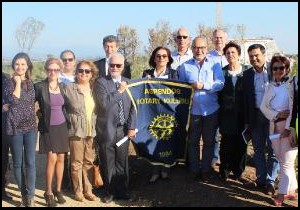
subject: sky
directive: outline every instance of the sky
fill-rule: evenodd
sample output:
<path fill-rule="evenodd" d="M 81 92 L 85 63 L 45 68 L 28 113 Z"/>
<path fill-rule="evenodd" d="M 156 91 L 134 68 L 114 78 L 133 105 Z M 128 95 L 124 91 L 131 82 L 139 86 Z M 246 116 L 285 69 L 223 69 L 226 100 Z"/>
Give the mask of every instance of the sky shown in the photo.
<path fill-rule="evenodd" d="M 199 24 L 203 24 L 211 27 L 215 27 L 216 19 L 216 3 L 210 2 L 176 2 L 171 3 L 161 2 L 88 2 L 75 3 L 57 2 L 20 3 L 8 2 L 2 2 L 2 57 L 7 58 L 11 58 L 20 51 L 15 36 L 15 32 L 18 26 L 22 24 L 28 17 L 32 17 L 44 23 L 45 27 L 41 32 L 32 48 L 30 54 L 34 57 L 45 57 L 49 54 L 59 56 L 60 52 L 66 49 L 72 49 L 78 57 L 102 57 L 104 53 L 102 42 L 103 37 L 110 34 L 116 35 L 117 28 L 122 25 L 126 25 L 137 30 L 138 37 L 142 43 L 141 52 L 148 43 L 148 29 L 154 28 L 158 21 L 168 21 L 173 32 L 182 26 L 188 29 L 192 37 L 195 37 L 196 31 Z M 222 2 L 222 25 L 232 25 L 232 29 L 229 32 L 229 38 L 233 39 L 237 37 L 237 33 L 235 28 L 237 24 L 244 24 L 246 27 L 245 38 L 269 37 L 275 39 L 279 48 L 285 52 L 291 54 L 298 54 L 298 2 L 283 2 L 279 3 L 271 2 L 241 2 L 237 3 L 231 2 Z"/>

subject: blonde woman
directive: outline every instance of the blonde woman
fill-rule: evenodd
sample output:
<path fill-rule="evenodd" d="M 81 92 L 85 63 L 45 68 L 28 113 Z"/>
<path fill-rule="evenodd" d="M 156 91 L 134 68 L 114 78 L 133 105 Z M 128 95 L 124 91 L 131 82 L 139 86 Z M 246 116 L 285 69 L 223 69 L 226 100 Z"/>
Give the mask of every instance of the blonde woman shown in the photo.
<path fill-rule="evenodd" d="M 63 65 L 59 58 L 49 58 L 46 62 L 44 68 L 48 77 L 44 80 L 35 84 L 36 101 L 38 102 L 39 108 L 37 115 L 39 119 L 38 129 L 40 132 L 40 136 L 39 147 L 40 153 L 47 153 L 46 172 L 46 190 L 44 196 L 48 207 L 54 207 L 57 205 L 54 199 L 55 196 L 60 204 L 62 204 L 66 202 L 61 191 L 62 180 L 64 168 L 64 154 L 69 151 L 66 120 L 65 116 L 64 99 L 62 93 L 61 94 L 63 84 L 58 84 L 58 78 L 63 68 Z M 54 173 L 56 176 L 56 186 L 54 191 L 52 191 L 52 184 Z"/>
<path fill-rule="evenodd" d="M 75 83 L 70 83 L 66 86 L 64 91 L 69 129 L 68 133 L 69 137 L 71 164 L 71 175 L 75 196 L 75 200 L 83 202 L 85 197 L 89 201 L 93 201 L 97 198 L 92 192 L 93 168 L 93 163 L 95 156 L 94 138 L 96 134 L 95 128 L 96 116 L 94 110 L 95 104 L 93 98 L 92 89 L 95 78 L 98 76 L 98 71 L 95 65 L 90 61 L 83 60 L 77 64 L 75 74 Z"/>

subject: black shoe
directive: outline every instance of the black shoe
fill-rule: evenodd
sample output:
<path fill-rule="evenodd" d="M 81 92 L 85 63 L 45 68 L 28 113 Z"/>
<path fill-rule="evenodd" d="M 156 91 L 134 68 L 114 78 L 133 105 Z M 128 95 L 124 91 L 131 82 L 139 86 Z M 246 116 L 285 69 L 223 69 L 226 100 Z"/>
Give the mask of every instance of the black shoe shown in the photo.
<path fill-rule="evenodd" d="M 57 205 L 54 199 L 54 195 L 52 194 L 50 195 L 46 194 L 46 191 L 44 194 L 44 197 L 46 201 L 46 205 L 49 207 L 56 207 Z"/>
<path fill-rule="evenodd" d="M 275 189 L 274 185 L 270 184 L 267 184 L 266 187 L 266 194 L 269 195 L 274 195 L 275 193 Z"/>
<path fill-rule="evenodd" d="M 7 193 L 5 190 L 3 193 L 2 191 L 2 200 L 7 201 L 11 201 L 14 199 L 8 194 Z"/>
<path fill-rule="evenodd" d="M 64 204 L 66 201 L 64 198 L 62 193 L 57 191 L 53 191 L 54 198 L 55 197 L 56 197 L 58 201 L 59 204 Z"/>
<path fill-rule="evenodd" d="M 114 197 L 115 196 L 109 194 L 105 196 L 101 199 L 103 203 L 109 203 L 113 201 Z"/>

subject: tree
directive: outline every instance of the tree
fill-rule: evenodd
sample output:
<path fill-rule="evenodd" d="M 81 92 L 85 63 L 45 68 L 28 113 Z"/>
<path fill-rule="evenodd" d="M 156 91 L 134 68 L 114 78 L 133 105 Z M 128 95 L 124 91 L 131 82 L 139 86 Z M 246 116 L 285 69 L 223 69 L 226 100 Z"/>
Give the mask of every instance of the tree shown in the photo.
<path fill-rule="evenodd" d="M 139 41 L 136 29 L 132 28 L 131 28 L 128 26 L 120 26 L 117 30 L 117 34 L 119 45 L 119 50 L 129 62 L 133 62 L 134 61 L 137 54 L 137 50 L 140 45 L 140 41 Z"/>
<path fill-rule="evenodd" d="M 157 22 L 155 28 L 152 28 L 148 29 L 149 37 L 149 44 L 148 49 L 145 50 L 148 55 L 150 55 L 156 47 L 161 46 L 167 47 L 171 49 L 169 50 L 172 50 L 174 46 L 173 42 L 174 42 L 173 34 L 168 21 L 165 21 L 161 20 Z"/>
<path fill-rule="evenodd" d="M 16 38 L 19 46 L 19 48 L 21 51 L 29 53 L 29 52 L 35 43 L 40 33 L 43 29 L 45 25 L 43 22 L 39 21 L 32 17 L 28 17 L 17 29 L 15 35 Z"/>

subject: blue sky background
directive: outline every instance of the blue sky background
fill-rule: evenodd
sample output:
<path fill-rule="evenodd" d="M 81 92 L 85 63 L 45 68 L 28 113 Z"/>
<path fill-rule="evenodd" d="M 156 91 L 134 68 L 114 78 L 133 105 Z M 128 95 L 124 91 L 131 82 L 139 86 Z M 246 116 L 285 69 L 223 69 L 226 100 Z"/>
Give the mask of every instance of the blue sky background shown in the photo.
<path fill-rule="evenodd" d="M 77 57 L 90 57 L 103 56 L 104 52 L 102 48 L 102 38 L 106 35 L 111 34 L 115 34 L 118 27 L 122 25 L 127 25 L 136 29 L 143 47 L 148 45 L 148 29 L 155 27 L 156 23 L 161 20 L 169 21 L 172 29 L 175 30 L 181 26 L 185 27 L 189 30 L 192 37 L 194 37 L 196 32 L 197 27 L 200 23 L 209 26 L 215 27 L 215 19 L 216 3 L 202 2 L 187 2 L 171 3 L 149 2 L 143 3 L 123 2 L 107 2 L 61 3 L 57 2 L 47 3 L 22 3 L 2 2 L 2 56 L 8 58 L 13 57 L 19 50 L 15 36 L 15 32 L 18 26 L 29 17 L 33 17 L 43 22 L 45 26 L 32 49 L 31 55 L 35 57 L 43 57 L 48 54 L 52 54 L 58 56 L 61 51 L 65 49 L 72 49 L 76 53 Z M 234 26 L 238 24 L 244 24 L 246 27 L 246 38 L 254 38 L 263 36 L 270 37 L 275 39 L 279 48 L 285 52 L 294 54 L 298 53 L 298 2 L 267 3 L 253 2 L 242 2 L 238 3 L 226 2 L 222 2 L 222 19 L 223 25 L 230 24 Z M 229 38 L 235 38 L 236 34 L 235 28 L 232 28 L 229 34 Z"/>

